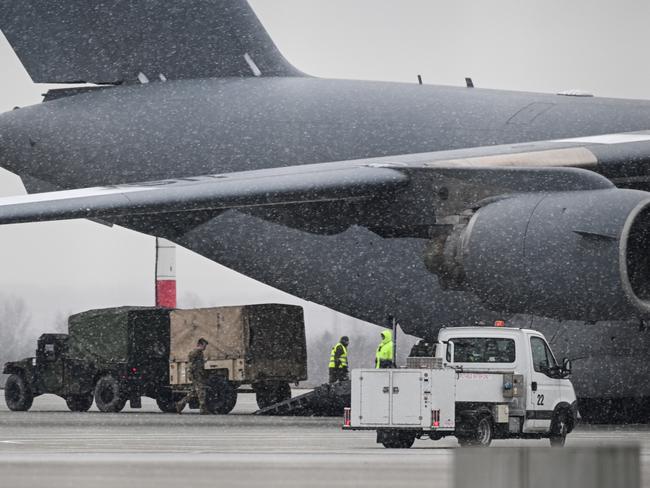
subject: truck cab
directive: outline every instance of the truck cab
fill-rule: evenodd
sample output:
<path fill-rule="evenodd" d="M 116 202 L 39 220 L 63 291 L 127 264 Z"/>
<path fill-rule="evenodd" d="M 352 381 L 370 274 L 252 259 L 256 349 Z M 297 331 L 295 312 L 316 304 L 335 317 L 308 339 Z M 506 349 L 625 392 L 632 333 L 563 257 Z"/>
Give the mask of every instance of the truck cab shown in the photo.
<path fill-rule="evenodd" d="M 461 445 L 488 446 L 494 438 L 549 438 L 553 446 L 561 446 L 577 422 L 577 405 L 575 393 L 569 379 L 570 361 L 557 362 L 543 335 L 535 330 L 498 327 L 442 328 L 432 357 L 409 357 L 406 368 L 353 370 L 351 375 L 352 383 L 351 407 L 345 412 L 344 429 L 373 429 L 377 431 L 377 441 L 387 447 L 410 447 L 416 438 L 428 437 L 434 440 L 451 435 L 456 436 Z"/>
<path fill-rule="evenodd" d="M 543 433 L 551 431 L 551 422 L 559 417 L 566 417 L 571 424 L 566 428 L 572 428 L 577 411 L 575 391 L 568 377 L 570 372 L 570 362 L 566 360 L 559 364 L 553 354 L 544 336 L 536 330 L 501 327 L 461 327 L 440 329 L 436 351 L 436 356 L 441 357 L 443 365 L 455 369 L 464 381 L 458 382 L 459 396 L 471 397 L 470 390 L 475 386 L 473 379 L 480 381 L 481 373 L 506 372 L 513 375 L 512 388 L 521 388 L 520 396 L 513 396 L 509 406 L 511 413 L 517 418 L 522 433 Z M 521 383 L 515 384 L 519 379 Z"/>
<path fill-rule="evenodd" d="M 9 409 L 15 411 L 24 411 L 30 408 L 34 398 L 45 393 L 55 394 L 64 398 L 69 408 L 73 411 L 87 411 L 92 404 L 93 397 L 87 388 L 83 388 L 78 379 L 80 369 L 74 360 L 69 359 L 69 334 L 41 334 L 38 340 L 35 356 L 18 361 L 5 363 L 3 374 L 9 374 L 5 387 L 5 399 Z"/>
<path fill-rule="evenodd" d="M 67 334 L 42 334 L 37 341 L 34 382 L 32 387 L 35 393 L 46 392 L 61 393 L 63 389 L 64 365 L 64 359 L 69 337 Z"/>

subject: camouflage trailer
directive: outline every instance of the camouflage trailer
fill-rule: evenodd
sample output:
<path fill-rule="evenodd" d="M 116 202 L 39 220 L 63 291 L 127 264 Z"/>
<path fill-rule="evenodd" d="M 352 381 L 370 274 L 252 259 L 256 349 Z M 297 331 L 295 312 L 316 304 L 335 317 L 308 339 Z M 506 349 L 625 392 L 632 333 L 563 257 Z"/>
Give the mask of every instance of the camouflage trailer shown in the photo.
<path fill-rule="evenodd" d="M 187 378 L 187 357 L 199 337 L 204 337 L 210 343 L 205 352 L 208 385 L 207 390 L 208 408 L 214 413 L 228 413 L 235 405 L 238 391 L 242 385 L 250 385 L 261 408 L 291 397 L 290 383 L 306 379 L 306 347 L 302 307 L 277 304 L 254 305 L 186 310 L 139 307 L 123 307 L 88 311 L 69 317 L 69 334 L 43 334 L 39 339 L 35 357 L 6 363 L 3 372 L 10 375 L 5 386 L 5 399 L 10 410 L 29 410 L 34 397 L 48 392 L 64 398 L 71 411 L 87 411 L 94 400 L 100 411 L 119 412 L 129 400 L 132 407 L 139 408 L 142 395 L 154 398 L 162 411 L 175 412 L 175 402 L 189 391 L 191 386 Z"/>

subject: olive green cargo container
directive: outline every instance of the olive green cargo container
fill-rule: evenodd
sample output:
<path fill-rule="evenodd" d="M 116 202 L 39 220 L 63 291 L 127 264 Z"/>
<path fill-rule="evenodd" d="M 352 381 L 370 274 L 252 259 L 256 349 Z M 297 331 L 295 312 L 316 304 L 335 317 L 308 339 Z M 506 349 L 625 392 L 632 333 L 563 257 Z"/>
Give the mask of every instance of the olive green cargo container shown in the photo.
<path fill-rule="evenodd" d="M 98 364 L 127 363 L 134 366 L 154 360 L 166 360 L 169 355 L 169 310 L 149 307 L 121 307 L 117 308 L 92 310 L 70 316 L 68 321 L 69 333 L 69 353 L 72 357 L 89 360 Z"/>

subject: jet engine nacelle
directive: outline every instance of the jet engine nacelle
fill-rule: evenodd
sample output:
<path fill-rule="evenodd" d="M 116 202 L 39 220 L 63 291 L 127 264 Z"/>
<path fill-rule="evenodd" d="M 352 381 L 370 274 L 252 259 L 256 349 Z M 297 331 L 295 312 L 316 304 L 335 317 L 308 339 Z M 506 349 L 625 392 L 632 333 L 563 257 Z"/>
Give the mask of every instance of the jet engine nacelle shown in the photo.
<path fill-rule="evenodd" d="M 618 319 L 650 315 L 650 193 L 633 190 L 608 189 L 557 193 L 536 193 L 512 195 L 486 202 L 463 225 L 457 225 L 451 233 L 434 241 L 427 257 L 427 265 L 431 271 L 439 275 L 442 287 L 460 290 L 471 290 L 492 309 L 505 312 L 526 313 L 565 319 L 594 320 Z"/>

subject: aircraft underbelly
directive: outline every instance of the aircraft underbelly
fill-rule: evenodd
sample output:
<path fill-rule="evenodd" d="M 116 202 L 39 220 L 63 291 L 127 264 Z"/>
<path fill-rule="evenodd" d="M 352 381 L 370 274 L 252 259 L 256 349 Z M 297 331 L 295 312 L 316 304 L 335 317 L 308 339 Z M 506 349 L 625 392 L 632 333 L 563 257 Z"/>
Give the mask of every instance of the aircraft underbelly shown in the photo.
<path fill-rule="evenodd" d="M 422 258 L 425 241 L 414 239 L 384 239 L 362 228 L 353 227 L 340 234 L 328 236 L 316 235 L 288 228 L 237 212 L 230 211 L 194 229 L 178 239 L 179 243 L 208 258 L 257 280 L 299 297 L 373 323 L 384 324 L 388 314 L 398 317 L 405 332 L 420 335 L 436 333 L 439 327 L 445 325 L 467 325 L 493 315 L 480 306 L 477 299 L 466 293 L 443 292 L 438 285 L 437 278 L 425 269 Z"/>

